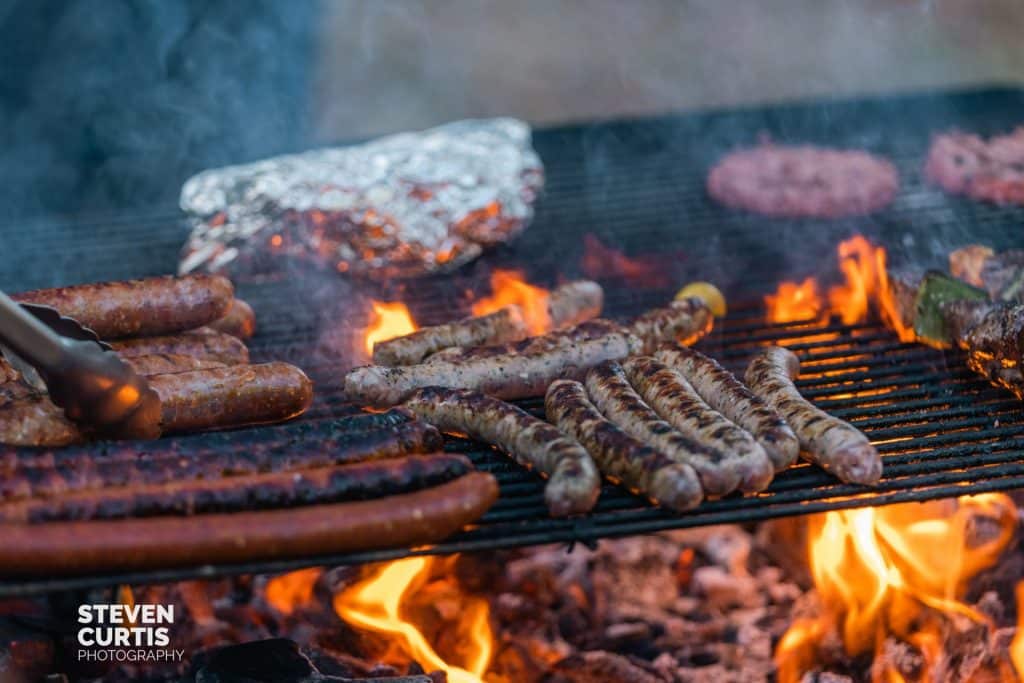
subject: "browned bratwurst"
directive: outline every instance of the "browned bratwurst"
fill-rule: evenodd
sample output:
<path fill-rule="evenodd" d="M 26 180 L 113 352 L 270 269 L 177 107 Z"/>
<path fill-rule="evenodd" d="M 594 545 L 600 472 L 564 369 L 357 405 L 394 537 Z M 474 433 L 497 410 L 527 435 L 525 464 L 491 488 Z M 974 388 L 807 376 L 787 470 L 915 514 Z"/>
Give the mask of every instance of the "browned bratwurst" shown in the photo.
<path fill-rule="evenodd" d="M 631 330 L 643 343 L 642 353 L 650 354 L 666 343 L 692 344 L 711 330 L 713 323 L 713 316 L 706 302 L 696 297 L 692 297 L 671 302 L 668 306 L 651 310 L 636 318 L 630 326 Z"/>
<path fill-rule="evenodd" d="M 315 505 L 291 509 L 211 514 L 193 518 L 167 517 L 105 521 L 78 521 L 31 524 L 12 523 L 0 524 L 0 535 L 4 540 L 0 553 L 0 570 L 3 574 L 76 573 L 117 570 L 122 571 L 212 563 L 232 563 L 422 545 L 439 541 L 480 517 L 495 501 L 499 492 L 495 479 L 489 474 L 474 472 L 442 485 L 416 492 L 357 502 Z"/>
<path fill-rule="evenodd" d="M 208 327 L 222 333 L 230 335 L 243 340 L 248 339 L 255 334 L 256 326 L 255 313 L 248 303 L 235 297 L 231 303 L 227 313 L 221 318 L 208 324 Z"/>
<path fill-rule="evenodd" d="M 790 467 L 796 460 L 799 454 L 799 443 L 797 437 L 781 415 L 715 360 L 693 349 L 675 347 L 659 349 L 655 355 L 657 359 L 679 372 L 708 404 L 734 423 L 754 436 L 764 449 L 777 472 Z"/>
<path fill-rule="evenodd" d="M 719 451 L 707 444 L 696 442 L 679 432 L 648 406 L 630 384 L 618 362 L 606 362 L 590 370 L 586 377 L 586 388 L 592 402 L 615 425 L 634 438 L 669 456 L 672 460 L 689 465 L 698 474 L 704 494 L 715 496 L 725 495 L 736 489 L 742 477 L 738 458 Z"/>
<path fill-rule="evenodd" d="M 440 453 L 429 455 L 287 472 L 276 472 L 208 479 L 175 481 L 159 485 L 136 485 L 73 493 L 51 498 L 32 498 L 0 503 L 0 522 L 43 522 L 94 519 L 113 519 L 162 515 L 192 515 L 211 512 L 224 512 L 279 508 L 311 504 L 354 501 L 404 493 L 443 483 L 464 475 L 473 470 L 472 464 L 462 455 Z"/>
<path fill-rule="evenodd" d="M 584 280 L 570 282 L 553 289 L 549 296 L 547 306 L 548 316 L 551 328 L 556 330 L 570 327 L 599 316 L 603 310 L 604 292 L 600 285 L 596 282 Z"/>
<path fill-rule="evenodd" d="M 29 389 L 27 394 L 13 398 L 0 405 L 0 443 L 17 446 L 62 446 L 81 442 L 85 437 L 77 426 L 66 417 L 63 410 L 54 404 L 47 395 L 34 392 Z"/>
<path fill-rule="evenodd" d="M 219 362 L 228 365 L 244 364 L 249 362 L 249 352 L 244 343 L 236 337 L 205 327 L 173 335 L 114 341 L 110 346 L 123 358 L 132 358 L 145 355 L 166 354 L 191 356 L 194 358 Z"/>
<path fill-rule="evenodd" d="M 376 405 L 394 405 L 401 402 L 418 389 L 430 386 L 439 386 L 470 389 L 504 399 L 512 399 L 543 395 L 549 384 L 556 379 L 564 377 L 579 377 L 589 368 L 605 360 L 624 358 L 639 347 L 639 341 L 626 331 L 606 321 L 590 321 L 580 326 L 525 340 L 510 347 L 500 346 L 493 351 L 486 347 L 471 350 L 456 358 L 442 358 L 415 365 L 392 368 L 371 365 L 354 368 L 345 376 L 345 391 L 349 399 Z M 603 327 L 598 335 L 585 334 L 579 341 L 581 328 L 596 325 Z"/>
<path fill-rule="evenodd" d="M 312 430 L 285 431 L 283 443 L 254 444 L 251 434 L 241 431 L 213 434 L 199 448 L 187 448 L 187 458 L 175 450 L 146 453 L 143 445 L 136 442 L 105 444 L 102 456 L 96 456 L 94 446 L 88 454 L 76 453 L 74 448 L 40 452 L 36 457 L 18 457 L 21 453 L 8 453 L 5 472 L 0 479 L 0 500 L 16 500 L 31 497 L 51 497 L 115 487 L 162 485 L 185 480 L 215 480 L 226 477 L 274 472 L 289 472 L 336 465 L 397 458 L 409 454 L 433 452 L 443 447 L 443 440 L 436 428 L 416 420 L 367 431 L 357 426 L 349 429 L 349 420 L 342 418 L 314 423 L 293 423 L 281 426 L 316 427 Z"/>
<path fill-rule="evenodd" d="M 444 349 L 455 347 L 468 347 L 517 341 L 527 337 L 527 329 L 519 307 L 507 306 L 486 315 L 469 317 L 449 323 L 420 329 L 410 334 L 375 344 L 373 350 L 373 361 L 380 365 L 392 367 L 418 363 L 428 356 Z"/>
<path fill-rule="evenodd" d="M 257 365 L 239 365 L 167 375 L 157 375 L 148 378 L 150 386 L 160 396 L 162 412 L 162 426 L 165 433 L 198 431 L 209 429 L 279 421 L 291 418 L 304 412 L 311 404 L 313 397 L 312 383 L 300 369 L 287 363 L 273 362 Z"/>
<path fill-rule="evenodd" d="M 547 418 L 585 446 L 598 465 L 603 474 L 624 485 L 635 493 L 641 493 L 655 503 L 677 511 L 693 508 L 701 502 L 703 494 L 698 477 L 690 466 L 673 460 L 666 455 L 634 439 L 605 418 L 589 400 L 582 384 L 571 380 L 557 380 L 549 386 L 545 400 Z"/>
<path fill-rule="evenodd" d="M 762 351 L 751 361 L 746 373 L 746 381 L 754 391 L 776 409 L 793 429 L 808 460 L 846 482 L 871 485 L 878 481 L 882 471 L 882 461 L 877 451 L 862 432 L 850 424 L 819 409 L 800 395 L 793 381 L 799 374 L 800 364 L 795 354 L 785 348 L 772 347 Z"/>
<path fill-rule="evenodd" d="M 181 277 L 166 276 L 127 281 L 97 283 L 31 291 L 13 295 L 18 302 L 46 305 L 90 328 L 102 339 L 113 339 L 127 337 L 164 335 L 197 328 L 217 320 L 227 313 L 233 297 L 233 288 L 230 281 L 222 276 L 200 274 Z"/>
<path fill-rule="evenodd" d="M 624 371 L 630 382 L 646 402 L 668 423 L 697 443 L 704 444 L 726 456 L 720 467 L 734 467 L 740 473 L 739 490 L 746 492 L 763 491 L 771 482 L 774 476 L 774 468 L 763 448 L 750 434 L 727 419 L 708 405 L 679 373 L 654 358 L 645 356 L 627 359 L 623 364 Z"/>
<path fill-rule="evenodd" d="M 460 433 L 495 446 L 509 454 L 521 465 L 534 469 L 547 478 L 544 496 L 551 516 L 561 516 L 589 511 L 595 505 L 600 489 L 600 475 L 592 459 L 583 446 L 563 434 L 555 427 L 502 400 L 467 390 L 428 387 L 415 392 L 402 406 L 443 431 Z"/>
<path fill-rule="evenodd" d="M 138 374 L 142 376 L 148 376 L 164 374 L 174 374 L 199 370 L 204 370 L 225 367 L 225 363 L 182 354 L 152 354 L 127 358 L 123 358 L 124 362 Z"/>

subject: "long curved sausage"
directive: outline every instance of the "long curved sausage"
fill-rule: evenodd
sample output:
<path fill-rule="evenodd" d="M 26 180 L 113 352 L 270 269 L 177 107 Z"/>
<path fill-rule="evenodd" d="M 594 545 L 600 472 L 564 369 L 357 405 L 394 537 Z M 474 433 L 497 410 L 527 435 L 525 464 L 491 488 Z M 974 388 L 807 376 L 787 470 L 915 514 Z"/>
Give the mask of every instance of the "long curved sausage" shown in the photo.
<path fill-rule="evenodd" d="M 205 370 L 224 367 L 225 363 L 182 354 L 152 354 L 121 359 L 140 376 L 148 376 L 164 374 L 174 374 L 199 370 Z"/>
<path fill-rule="evenodd" d="M 774 476 L 774 467 L 761 445 L 747 432 L 710 407 L 680 374 L 654 358 L 647 356 L 627 359 L 623 364 L 623 369 L 630 382 L 646 402 L 660 416 L 683 434 L 695 441 L 734 458 L 728 465 L 737 467 L 740 472 L 739 490 L 746 492 L 758 492 L 767 488 Z"/>
<path fill-rule="evenodd" d="M 762 446 L 778 472 L 791 466 L 797 460 L 799 453 L 799 441 L 783 417 L 763 399 L 758 396 L 715 360 L 693 349 L 676 347 L 659 349 L 655 354 L 656 358 L 681 374 L 710 406 L 753 435 Z"/>
<path fill-rule="evenodd" d="M 551 291 L 547 304 L 548 318 L 552 329 L 556 330 L 571 327 L 583 322 L 600 316 L 603 307 L 604 295 L 602 287 L 596 282 L 588 280 L 569 281 Z"/>
<path fill-rule="evenodd" d="M 292 472 L 320 467 L 397 458 L 410 454 L 435 452 L 443 447 L 443 438 L 434 427 L 417 420 L 371 431 L 322 430 L 323 440 L 315 439 L 315 433 L 297 440 L 254 444 L 246 449 L 238 438 L 227 441 L 219 448 L 216 441 L 202 448 L 139 453 L 139 444 L 127 443 L 104 455 L 95 455 L 95 449 L 75 459 L 41 455 L 35 464 L 25 463 L 5 471 L 0 479 L 0 500 L 16 500 L 31 497 L 51 497 L 115 487 L 162 485 L 185 480 L 207 480 L 272 472 Z M 232 437 L 243 435 L 253 440 L 247 432 L 231 432 Z"/>
<path fill-rule="evenodd" d="M 132 358 L 145 355 L 164 354 L 185 355 L 200 359 L 214 361 L 229 365 L 245 364 L 249 362 L 249 352 L 244 343 L 236 337 L 204 327 L 174 335 L 129 339 L 111 342 L 111 347 L 123 358 Z"/>
<path fill-rule="evenodd" d="M 498 488 L 493 476 L 475 471 L 448 483 L 422 491 L 359 502 L 318 505 L 282 510 L 211 514 L 188 518 L 172 517 L 103 521 L 77 521 L 34 524 L 0 523 L 0 572 L 6 575 L 82 573 L 104 571 L 130 571 L 161 567 L 238 563 L 423 545 L 438 542 L 481 516 L 497 500 Z"/>
<path fill-rule="evenodd" d="M 160 396 L 162 415 L 161 425 L 164 433 L 187 432 L 287 420 L 302 413 L 311 405 L 313 397 L 312 383 L 300 369 L 287 363 L 273 362 L 257 365 L 241 365 L 173 374 L 152 376 L 148 378 L 149 386 Z"/>
<path fill-rule="evenodd" d="M 800 395 L 793 381 L 799 374 L 800 364 L 795 354 L 783 347 L 772 347 L 762 351 L 753 358 L 747 370 L 745 378 L 750 387 L 781 414 L 797 435 L 807 459 L 845 482 L 870 485 L 878 482 L 882 471 L 881 457 L 863 433 L 850 424 L 819 409 Z"/>
<path fill-rule="evenodd" d="M 687 510 L 699 505 L 704 495 L 697 475 L 689 465 L 675 461 L 664 454 L 634 439 L 605 418 L 589 400 L 582 384 L 572 380 L 556 380 L 550 386 L 544 399 L 547 418 L 586 447 L 604 475 L 622 484 L 635 493 L 641 493 L 653 502 L 677 511 Z"/>
<path fill-rule="evenodd" d="M 443 431 L 461 433 L 495 446 L 509 454 L 521 465 L 534 469 L 547 478 L 544 495 L 550 515 L 559 516 L 586 512 L 593 508 L 599 495 L 601 480 L 596 466 L 585 448 L 560 432 L 557 428 L 502 400 L 465 390 L 430 387 L 415 392 L 402 406 Z"/>
<path fill-rule="evenodd" d="M 404 400 L 418 389 L 430 386 L 470 389 L 504 399 L 512 399 L 543 395 L 552 381 L 565 377 L 579 377 L 589 368 L 605 360 L 624 358 L 637 348 L 639 342 L 625 330 L 617 329 L 580 341 L 574 339 L 575 328 L 526 340 L 515 350 L 509 351 L 502 347 L 496 353 L 488 353 L 486 347 L 455 359 L 446 358 L 410 366 L 391 368 L 376 366 L 364 366 L 353 369 L 345 376 L 345 392 L 348 399 L 376 405 L 394 405 Z M 598 321 L 591 321 L 583 325 L 591 325 Z"/>
<path fill-rule="evenodd" d="M 630 330 L 644 343 L 640 352 L 649 355 L 666 343 L 676 343 L 684 345 L 690 345 L 709 332 L 713 325 L 713 316 L 707 303 L 696 296 L 671 302 L 668 306 L 651 310 L 636 318 L 630 325 Z"/>
<path fill-rule="evenodd" d="M 32 498 L 0 503 L 0 522 L 42 522 L 99 519 L 115 519 L 167 515 L 192 515 L 213 512 L 228 512 L 289 507 L 301 505 L 362 500 L 403 493 L 440 484 L 464 475 L 473 470 L 471 462 L 462 455 L 440 453 L 397 459 L 285 472 L 276 472 L 195 480 L 175 480 L 165 484 L 116 487 L 73 493 L 52 498 Z"/>
<path fill-rule="evenodd" d="M 255 334 L 256 328 L 256 318 L 253 310 L 249 304 L 243 300 L 236 298 L 232 301 L 226 314 L 218 320 L 209 323 L 208 327 L 219 332 L 230 335 L 243 340 L 251 338 Z"/>
<path fill-rule="evenodd" d="M 391 367 L 417 364 L 432 354 L 447 348 L 496 344 L 521 340 L 527 336 L 527 327 L 519 308 L 515 306 L 507 306 L 489 314 L 470 317 L 445 324 L 423 328 L 407 335 L 374 344 L 373 360 L 376 364 Z"/>
<path fill-rule="evenodd" d="M 606 362 L 592 369 L 587 373 L 585 385 L 592 402 L 611 422 L 632 437 L 665 454 L 675 461 L 688 464 L 698 474 L 704 494 L 716 496 L 728 494 L 737 488 L 742 477 L 739 459 L 703 443 L 698 443 L 679 432 L 647 405 L 631 385 L 618 362 Z"/>
<path fill-rule="evenodd" d="M 181 277 L 166 276 L 127 281 L 97 283 L 31 291 L 13 295 L 15 301 L 49 306 L 91 329 L 102 339 L 164 335 L 197 328 L 217 320 L 227 313 L 233 297 L 233 287 L 228 279 L 215 275 L 198 274 Z"/>

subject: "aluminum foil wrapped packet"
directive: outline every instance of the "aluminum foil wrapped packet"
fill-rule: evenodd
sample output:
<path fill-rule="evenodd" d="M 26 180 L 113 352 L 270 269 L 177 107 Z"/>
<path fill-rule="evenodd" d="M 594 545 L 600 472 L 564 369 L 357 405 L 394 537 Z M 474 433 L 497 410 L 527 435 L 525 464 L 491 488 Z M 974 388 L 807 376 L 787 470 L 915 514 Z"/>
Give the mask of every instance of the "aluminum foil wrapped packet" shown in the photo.
<path fill-rule="evenodd" d="M 477 257 L 485 248 L 509 241 L 523 231 L 533 214 L 533 203 L 543 184 L 543 167 L 531 144 L 530 126 L 521 121 L 503 118 L 459 121 L 425 131 L 397 134 L 354 146 L 322 149 L 267 159 L 255 163 L 208 170 L 189 179 L 183 186 L 179 204 L 189 217 L 192 230 L 182 254 L 179 270 L 182 274 L 198 270 L 244 274 L 271 272 L 282 267 L 282 257 L 312 260 L 345 273 L 375 279 L 412 277 L 451 270 Z"/>

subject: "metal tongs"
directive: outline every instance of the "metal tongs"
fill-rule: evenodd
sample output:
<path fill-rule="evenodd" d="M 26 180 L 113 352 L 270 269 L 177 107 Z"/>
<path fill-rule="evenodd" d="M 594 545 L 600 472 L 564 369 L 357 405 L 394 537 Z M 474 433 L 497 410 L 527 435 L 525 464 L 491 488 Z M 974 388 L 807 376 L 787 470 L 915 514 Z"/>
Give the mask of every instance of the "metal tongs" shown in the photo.
<path fill-rule="evenodd" d="M 85 430 L 116 438 L 154 438 L 160 435 L 161 401 L 143 378 L 138 375 L 89 329 L 49 307 L 29 304 L 19 304 L 0 291 L 0 347 L 6 359 L 31 383 L 41 380 L 54 404 L 62 408 L 69 419 L 79 424 Z"/>

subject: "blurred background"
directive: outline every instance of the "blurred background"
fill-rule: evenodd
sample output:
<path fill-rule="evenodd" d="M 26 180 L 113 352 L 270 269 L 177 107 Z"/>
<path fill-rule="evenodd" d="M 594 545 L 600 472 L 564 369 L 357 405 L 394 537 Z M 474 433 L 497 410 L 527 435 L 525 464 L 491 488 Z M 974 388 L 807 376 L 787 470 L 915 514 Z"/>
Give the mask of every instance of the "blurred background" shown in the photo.
<path fill-rule="evenodd" d="M 864 94 L 914 91 L 1024 80 L 1024 0 L 775 0 L 766 3 L 737 0 L 395 0 L 286 1 L 282 0 L 0 0 L 0 204 L 8 217 L 108 211 L 157 206 L 173 208 L 183 179 L 205 168 L 467 117 L 509 115 L 542 124 Z"/>

